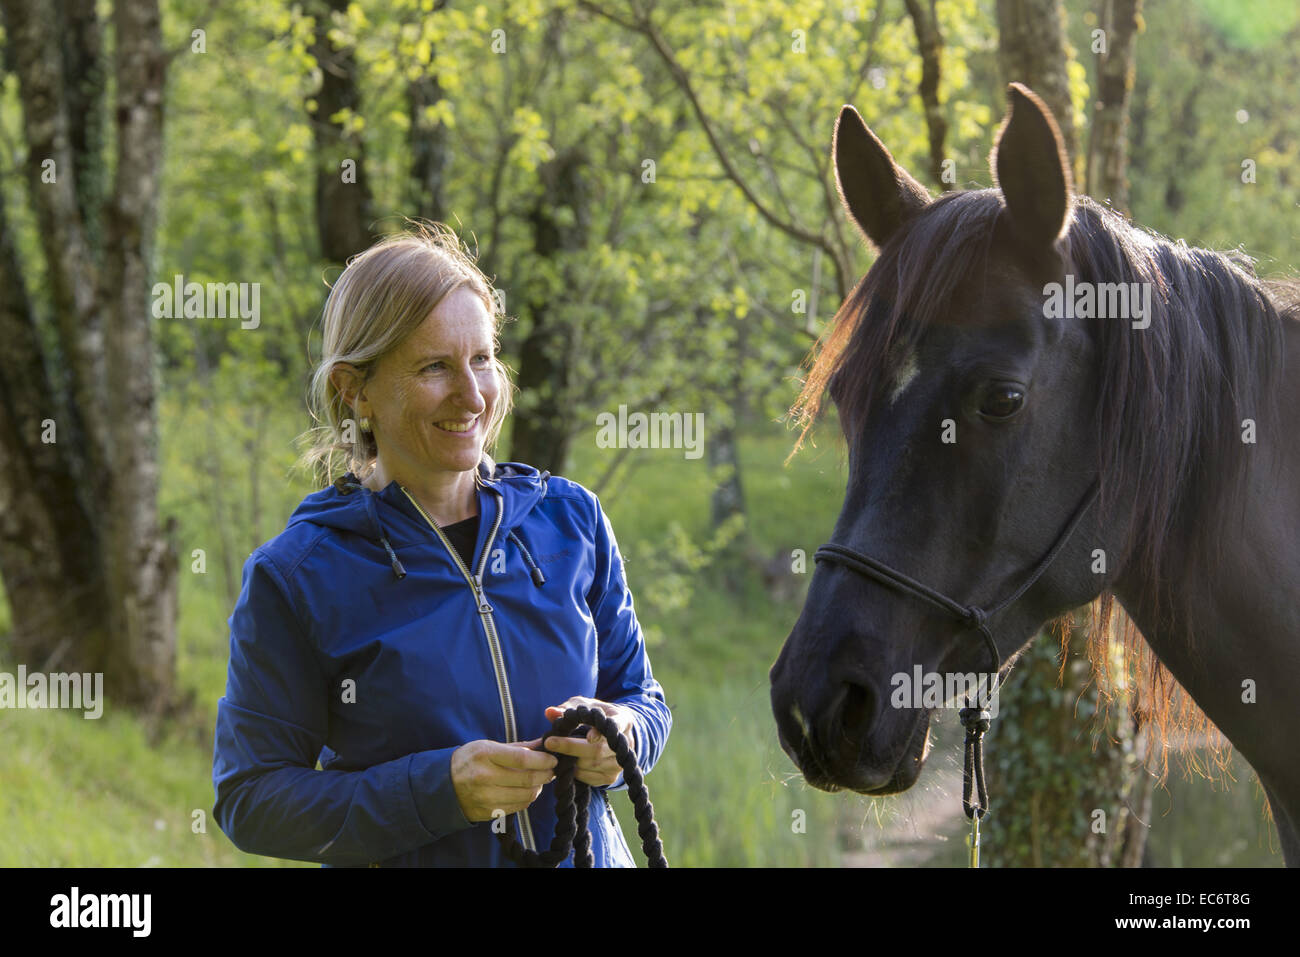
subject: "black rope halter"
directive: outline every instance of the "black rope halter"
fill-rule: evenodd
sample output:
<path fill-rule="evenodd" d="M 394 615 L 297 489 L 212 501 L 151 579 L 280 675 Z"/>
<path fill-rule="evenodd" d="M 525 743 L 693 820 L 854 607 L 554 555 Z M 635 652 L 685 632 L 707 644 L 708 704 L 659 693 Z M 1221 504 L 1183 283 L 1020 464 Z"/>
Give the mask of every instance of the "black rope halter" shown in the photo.
<path fill-rule="evenodd" d="M 538 852 L 525 849 L 508 830 L 498 835 L 507 857 L 523 867 L 557 867 L 573 851 L 575 868 L 590 868 L 594 866 L 588 819 L 590 787 L 575 778 L 577 759 L 571 755 L 555 754 L 558 760 L 555 776 L 557 826 L 549 850 Z M 601 710 L 581 706 L 567 710 L 553 722 L 551 731 L 543 737 L 555 736 L 564 737 L 585 735 L 577 726 L 589 725 L 605 738 L 619 763 L 633 805 L 643 849 L 651 868 L 668 868 L 643 775 L 625 737 L 612 719 Z"/>
<path fill-rule="evenodd" d="M 999 683 L 1002 661 L 987 621 L 1022 597 L 1046 571 L 1064 547 L 1099 494 L 1100 479 L 1094 481 L 1054 543 L 1028 576 L 1010 596 L 987 609 L 974 605 L 964 605 L 885 564 L 843 545 L 827 543 L 815 551 L 815 561 L 828 561 L 837 563 L 895 590 L 922 600 L 964 623 L 967 628 L 979 631 L 994 662 L 995 687 L 988 690 L 991 695 Z M 959 711 L 962 724 L 966 731 L 963 785 L 963 808 L 968 818 L 981 819 L 989 808 L 982 761 L 982 736 L 990 726 L 989 711 L 971 705 L 968 697 L 966 707 Z M 971 804 L 972 776 L 976 785 L 978 805 Z"/>

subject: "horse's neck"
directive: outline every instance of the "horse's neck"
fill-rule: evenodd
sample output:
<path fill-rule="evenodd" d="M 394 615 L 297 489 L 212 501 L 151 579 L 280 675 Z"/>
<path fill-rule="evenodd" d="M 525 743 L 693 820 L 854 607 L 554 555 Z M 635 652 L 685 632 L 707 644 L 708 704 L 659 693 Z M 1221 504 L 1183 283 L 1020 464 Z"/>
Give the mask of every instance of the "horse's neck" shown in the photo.
<path fill-rule="evenodd" d="M 1251 460 L 1245 477 L 1244 514 L 1237 534 L 1225 536 L 1212 560 L 1191 564 L 1196 570 L 1173 585 L 1174 619 L 1194 623 L 1195 635 L 1169 624 L 1170 616 L 1154 612 L 1152 583 L 1144 579 L 1140 570 L 1125 574 L 1115 586 L 1116 595 L 1160 659 L 1261 776 L 1270 778 L 1300 803 L 1300 771 L 1295 764 L 1291 730 L 1300 726 L 1300 696 L 1293 691 L 1300 680 L 1300 445 L 1294 437 L 1295 422 L 1300 421 L 1300 322 L 1285 322 L 1285 368 L 1279 379 L 1279 418 L 1260 422 L 1256 444 L 1242 447 Z"/>

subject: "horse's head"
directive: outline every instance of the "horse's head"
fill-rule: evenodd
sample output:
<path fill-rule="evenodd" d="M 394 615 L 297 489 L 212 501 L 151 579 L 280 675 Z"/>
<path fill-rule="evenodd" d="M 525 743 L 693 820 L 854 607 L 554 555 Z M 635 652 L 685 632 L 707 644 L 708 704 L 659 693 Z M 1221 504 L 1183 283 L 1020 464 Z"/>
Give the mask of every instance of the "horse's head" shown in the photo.
<path fill-rule="evenodd" d="M 964 605 L 990 609 L 1015 592 L 1053 545 L 1097 477 L 1095 345 L 1084 326 L 1045 308 L 1044 286 L 1065 281 L 1064 235 L 1074 204 L 1060 134 L 1047 108 L 1027 89 L 1013 84 L 1010 110 L 990 159 L 1000 189 L 946 194 L 935 201 L 892 157 L 851 106 L 841 110 L 833 148 L 839 190 L 849 216 L 881 254 L 843 306 L 829 345 L 836 358 L 824 381 L 839 411 L 849 451 L 848 488 L 832 539 Z M 977 631 L 934 605 L 862 575 L 840 561 L 818 562 L 802 613 L 771 672 L 773 706 L 783 747 L 814 785 L 883 795 L 911 787 L 924 759 L 933 704 L 899 691 L 916 676 L 983 674 L 995 668 L 990 649 Z M 1044 622 L 1095 597 L 1108 582 L 1091 567 L 1092 548 L 1107 548 L 1090 514 L 1034 584 L 987 622 L 1002 664 L 1019 652 Z"/>

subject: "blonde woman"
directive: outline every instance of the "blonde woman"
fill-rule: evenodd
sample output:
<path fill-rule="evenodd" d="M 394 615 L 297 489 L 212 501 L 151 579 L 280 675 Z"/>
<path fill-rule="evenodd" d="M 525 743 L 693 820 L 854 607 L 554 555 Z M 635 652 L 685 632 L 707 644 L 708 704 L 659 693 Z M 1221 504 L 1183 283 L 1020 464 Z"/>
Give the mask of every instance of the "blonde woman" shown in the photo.
<path fill-rule="evenodd" d="M 576 483 L 518 463 L 495 463 L 488 456 L 511 405 L 509 376 L 496 356 L 500 317 L 488 282 L 449 230 L 438 225 L 391 237 L 353 259 L 335 284 L 325 308 L 323 354 L 312 383 L 312 410 L 321 424 L 305 457 L 326 487 L 304 499 L 281 534 L 255 551 L 244 566 L 242 592 L 230 620 L 231 654 L 226 695 L 219 701 L 214 756 L 215 818 L 234 844 L 247 852 L 335 865 L 508 866 L 495 832 L 510 827 L 525 848 L 545 850 L 555 830 L 554 756 L 538 747 L 553 718 L 576 703 L 596 706 L 614 718 L 647 773 L 661 755 L 672 722 L 661 688 L 653 677 L 612 529 L 595 496 Z M 588 739 L 547 737 L 546 750 L 577 757 L 577 779 L 592 786 L 590 822 L 595 866 L 634 866 L 604 790 L 622 785 L 620 769 L 605 741 L 593 732 Z M 347 474 L 334 476 L 338 456 L 346 456 Z"/>

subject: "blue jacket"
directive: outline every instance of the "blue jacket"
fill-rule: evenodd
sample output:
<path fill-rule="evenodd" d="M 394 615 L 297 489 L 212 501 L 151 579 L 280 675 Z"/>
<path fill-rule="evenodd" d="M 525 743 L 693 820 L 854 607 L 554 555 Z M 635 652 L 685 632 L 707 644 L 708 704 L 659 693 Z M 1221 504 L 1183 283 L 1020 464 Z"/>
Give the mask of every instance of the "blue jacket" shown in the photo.
<path fill-rule="evenodd" d="M 511 866 L 488 822 L 469 823 L 460 809 L 449 774 L 452 751 L 470 740 L 529 741 L 550 730 L 543 710 L 576 694 L 624 705 L 635 711 L 637 764 L 648 773 L 664 749 L 672 721 L 661 687 L 653 677 L 614 535 L 595 495 L 574 482 L 516 463 L 493 464 L 486 457 L 478 469 L 479 534 L 470 571 L 482 581 L 472 586 L 458 557 L 396 482 L 375 494 L 348 477 L 304 499 L 281 534 L 257 549 L 244 565 L 242 591 L 231 618 L 231 654 L 226 695 L 219 701 L 214 750 L 215 820 L 235 845 L 248 853 L 340 865 Z M 602 788 L 591 789 L 590 821 L 596 866 L 636 866 Z M 525 847 L 547 849 L 555 828 L 553 783 L 530 807 L 507 821 Z"/>

